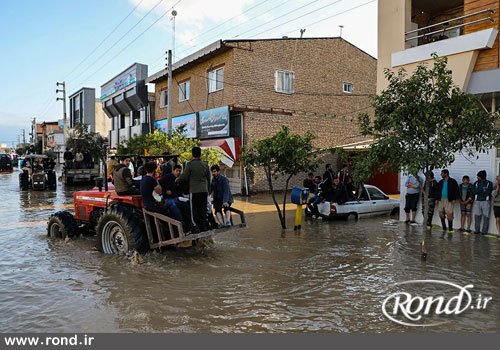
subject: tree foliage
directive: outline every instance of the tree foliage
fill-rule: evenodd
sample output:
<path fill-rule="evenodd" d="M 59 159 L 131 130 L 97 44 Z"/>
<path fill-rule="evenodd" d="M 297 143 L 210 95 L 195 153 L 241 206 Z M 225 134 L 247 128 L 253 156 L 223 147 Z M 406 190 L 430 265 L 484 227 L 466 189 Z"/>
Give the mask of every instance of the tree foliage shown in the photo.
<path fill-rule="evenodd" d="M 321 162 L 316 155 L 318 150 L 314 148 L 313 141 L 316 137 L 312 133 L 308 133 L 303 137 L 295 133 L 291 133 L 288 127 L 283 126 L 281 130 L 273 136 L 254 142 L 248 147 L 243 149 L 242 154 L 242 159 L 250 169 L 254 167 L 261 168 L 264 170 L 273 201 L 276 207 L 282 228 L 286 229 L 286 202 L 289 183 L 293 176 L 309 171 L 315 170 Z M 285 190 L 281 209 L 276 199 L 273 182 L 281 176 L 286 177 Z"/>
<path fill-rule="evenodd" d="M 107 140 L 98 133 L 94 133 L 89 131 L 88 125 L 84 124 L 76 124 L 72 131 L 70 132 L 66 141 L 66 149 L 69 149 L 75 152 L 79 149 L 82 152 L 88 152 L 92 155 L 94 159 L 99 160 L 104 159 L 107 154 Z"/>
<path fill-rule="evenodd" d="M 382 164 L 382 168 L 392 167 L 394 171 L 401 171 L 415 175 L 422 173 L 449 166 L 455 159 L 457 152 L 469 157 L 477 157 L 478 153 L 487 151 L 498 143 L 499 139 L 498 123 L 499 119 L 498 113 L 489 113 L 475 96 L 466 93 L 452 83 L 452 73 L 447 67 L 447 58 L 438 58 L 434 53 L 432 67 L 421 63 L 411 75 L 404 70 L 396 72 L 385 70 L 385 76 L 389 83 L 388 87 L 377 96 L 373 96 L 374 119 L 367 114 L 358 115 L 361 134 L 375 140 L 371 148 L 360 157 L 357 164 L 360 168 L 354 175 L 360 180 L 366 179 L 372 175 L 376 167 Z M 428 203 L 428 188 L 424 193 L 424 203 Z M 427 209 L 424 213 L 424 224 L 427 219 Z"/>
<path fill-rule="evenodd" d="M 152 133 L 147 134 L 130 138 L 127 142 L 120 145 L 117 149 L 117 154 L 137 154 L 162 155 L 166 153 L 179 156 L 179 161 L 183 163 L 192 159 L 191 153 L 192 147 L 200 147 L 200 139 L 187 138 L 185 128 L 182 127 L 177 129 L 170 135 L 156 130 Z M 224 155 L 219 149 L 209 147 L 202 150 L 202 159 L 212 165 L 219 164 Z"/>

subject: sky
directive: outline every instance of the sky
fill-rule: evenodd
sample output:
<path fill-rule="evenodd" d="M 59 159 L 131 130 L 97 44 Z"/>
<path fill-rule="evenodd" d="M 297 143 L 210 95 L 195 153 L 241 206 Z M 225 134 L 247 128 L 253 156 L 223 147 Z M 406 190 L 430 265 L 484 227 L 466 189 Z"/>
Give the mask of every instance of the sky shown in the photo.
<path fill-rule="evenodd" d="M 0 74 L 5 82 L 0 87 L 0 143 L 6 143 L 10 146 L 17 141 L 22 129 L 26 129 L 27 139 L 32 118 L 36 118 L 37 122 L 62 120 L 63 108 L 62 101 L 56 102 L 56 81 L 66 81 L 68 96 L 84 86 L 96 88 L 96 96 L 100 96 L 100 86 L 135 62 L 147 64 L 149 76 L 165 67 L 165 51 L 174 46 L 175 61 L 180 59 L 219 39 L 243 39 L 293 37 L 300 37 L 300 29 L 305 27 L 304 37 L 338 36 L 342 25 L 342 37 L 373 56 L 377 57 L 377 0 L 94 0 L 21 0 L 11 1 L 1 0 L 0 5 Z M 173 33 L 172 8 L 178 12 L 175 18 L 175 42 Z"/>

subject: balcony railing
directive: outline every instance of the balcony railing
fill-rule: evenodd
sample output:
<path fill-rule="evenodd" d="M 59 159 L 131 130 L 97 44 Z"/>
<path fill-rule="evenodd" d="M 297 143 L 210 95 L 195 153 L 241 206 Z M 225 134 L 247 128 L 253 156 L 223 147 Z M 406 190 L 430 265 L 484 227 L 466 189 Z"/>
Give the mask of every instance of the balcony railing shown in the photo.
<path fill-rule="evenodd" d="M 479 11 L 473 13 L 458 17 L 434 24 L 413 30 L 406 32 L 405 35 L 406 36 L 413 34 L 414 35 L 404 40 L 406 41 L 417 40 L 421 38 L 430 38 L 434 39 L 434 41 L 446 39 L 445 33 L 454 30 L 461 29 L 469 25 L 487 21 L 494 23 L 495 19 L 491 17 L 486 17 L 475 20 L 465 23 L 458 24 L 450 26 L 452 23 L 460 21 L 468 18 L 487 13 L 494 14 L 496 10 L 490 9 L 487 9 Z M 444 29 L 434 30 L 433 29 L 440 26 L 444 26 Z M 420 34 L 418 33 L 426 30 L 428 30 L 431 32 Z M 441 34 L 440 36 L 432 37 L 437 34 Z"/>

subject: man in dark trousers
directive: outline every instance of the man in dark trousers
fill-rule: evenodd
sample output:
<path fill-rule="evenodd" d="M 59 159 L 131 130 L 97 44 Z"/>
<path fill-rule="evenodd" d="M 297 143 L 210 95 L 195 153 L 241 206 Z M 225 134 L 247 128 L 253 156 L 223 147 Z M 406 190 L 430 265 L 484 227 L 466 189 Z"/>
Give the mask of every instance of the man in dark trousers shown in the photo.
<path fill-rule="evenodd" d="M 192 152 L 192 160 L 188 162 L 181 176 L 176 180 L 179 181 L 188 182 L 189 186 L 191 213 L 192 233 L 198 233 L 201 231 L 206 231 L 207 227 L 206 219 L 207 217 L 207 205 L 210 180 L 210 171 L 207 163 L 201 160 L 201 148 L 197 147 L 193 147 Z"/>
<path fill-rule="evenodd" d="M 213 198 L 213 203 L 214 209 L 219 227 L 231 226 L 231 213 L 228 208 L 230 207 L 233 202 L 233 198 L 231 192 L 228 178 L 221 174 L 221 170 L 218 165 L 214 165 L 211 167 L 212 175 L 211 191 Z"/>
<path fill-rule="evenodd" d="M 163 215 L 168 216 L 169 214 L 168 210 L 162 206 L 155 200 L 153 196 L 153 191 L 160 195 L 162 192 L 162 188 L 159 184 L 155 177 L 155 173 L 157 168 L 156 162 L 149 162 L 144 166 L 147 174 L 143 176 L 140 185 L 140 193 L 142 196 L 145 209 L 152 212 L 156 212 Z"/>
<path fill-rule="evenodd" d="M 113 172 L 113 183 L 115 187 L 117 194 L 122 196 L 129 195 L 136 195 L 140 194 L 138 190 L 134 187 L 134 181 L 131 172 L 129 168 L 130 164 L 130 158 L 125 158 L 122 163 L 117 166 Z"/>
<path fill-rule="evenodd" d="M 429 188 L 429 193 L 428 202 L 426 205 L 424 196 L 422 196 L 422 216 L 424 212 L 428 207 L 428 217 L 427 224 L 428 228 L 431 228 L 433 219 L 436 201 L 437 193 L 437 187 L 438 183 L 434 178 L 434 173 L 430 170 L 426 175 L 426 180 L 424 184 L 424 192 L 428 186 Z"/>
<path fill-rule="evenodd" d="M 163 176 L 162 177 L 159 182 L 162 188 L 162 197 L 165 202 L 166 207 L 171 211 L 173 218 L 177 220 L 182 222 L 182 219 L 180 207 L 180 201 L 177 199 L 181 196 L 181 192 L 179 187 L 179 183 L 176 182 L 176 179 L 180 176 L 182 168 L 180 165 L 175 165 L 172 172 Z"/>
<path fill-rule="evenodd" d="M 447 229 L 449 233 L 454 233 L 453 229 L 454 207 L 455 203 L 459 197 L 459 189 L 457 181 L 449 176 L 449 171 L 446 169 L 442 169 L 441 174 L 442 180 L 438 183 L 436 191 L 436 202 L 438 206 L 438 212 L 441 219 L 442 227 L 445 232 Z M 447 228 L 446 224 L 445 215 L 448 221 L 448 229 Z"/>

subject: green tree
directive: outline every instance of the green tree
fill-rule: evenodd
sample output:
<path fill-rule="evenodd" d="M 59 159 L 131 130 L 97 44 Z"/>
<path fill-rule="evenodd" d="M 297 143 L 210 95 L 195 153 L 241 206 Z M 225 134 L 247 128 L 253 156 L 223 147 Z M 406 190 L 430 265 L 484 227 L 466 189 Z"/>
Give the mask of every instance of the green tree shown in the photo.
<path fill-rule="evenodd" d="M 137 135 L 122 143 L 117 146 L 117 154 L 119 155 L 134 154 L 143 155 L 146 147 L 145 146 L 146 135 Z"/>
<path fill-rule="evenodd" d="M 452 83 L 452 73 L 447 67 L 447 59 L 433 55 L 434 63 L 430 68 L 427 64 L 420 64 L 410 76 L 404 69 L 397 72 L 386 70 L 385 75 L 389 83 L 388 87 L 377 96 L 373 96 L 374 118 L 365 113 L 358 116 L 361 133 L 375 140 L 375 144 L 357 161 L 361 169 L 356 176 L 367 178 L 380 163 L 385 168 L 391 167 L 396 171 L 401 171 L 413 175 L 419 180 L 418 174 L 449 166 L 455 159 L 456 153 L 461 153 L 469 157 L 477 157 L 478 153 L 487 151 L 498 143 L 500 134 L 498 129 L 499 115 L 487 111 L 473 95 L 465 93 Z M 425 247 L 425 231 L 427 219 L 427 211 L 425 209 L 422 248 L 422 258 L 426 259 L 427 253 Z M 425 186 L 424 194 L 424 203 L 428 204 L 429 188 Z M 421 192 L 424 187 L 420 182 Z"/>
<path fill-rule="evenodd" d="M 94 159 L 98 160 L 102 160 L 106 158 L 107 152 L 107 140 L 99 134 L 90 132 L 87 124 L 76 124 L 74 128 L 69 135 L 66 141 L 66 148 L 74 151 L 80 150 L 82 152 L 88 152 L 92 155 Z"/>
<path fill-rule="evenodd" d="M 316 155 L 318 150 L 314 148 L 312 143 L 315 138 L 313 134 L 308 132 L 304 137 L 294 133 L 291 133 L 288 127 L 284 126 L 276 135 L 254 142 L 248 147 L 243 149 L 242 159 L 249 168 L 256 167 L 263 168 L 273 200 L 282 228 L 286 230 L 286 206 L 287 194 L 290 180 L 294 176 L 308 171 L 312 171 L 316 169 L 320 163 Z M 281 176 L 285 176 L 286 180 L 285 185 L 285 190 L 281 209 L 277 201 L 273 182 Z"/>
<path fill-rule="evenodd" d="M 117 149 L 117 154 L 143 154 L 146 152 L 150 155 L 162 155 L 166 153 L 179 156 L 179 162 L 183 163 L 192 159 L 191 151 L 193 147 L 200 147 L 200 139 L 188 138 L 185 136 L 186 132 L 183 126 L 173 132 L 171 135 L 156 130 L 152 133 L 140 136 L 136 136 L 132 138 Z M 218 164 L 223 157 L 223 153 L 217 149 L 209 147 L 202 150 L 202 159 L 208 162 L 210 166 Z"/>

